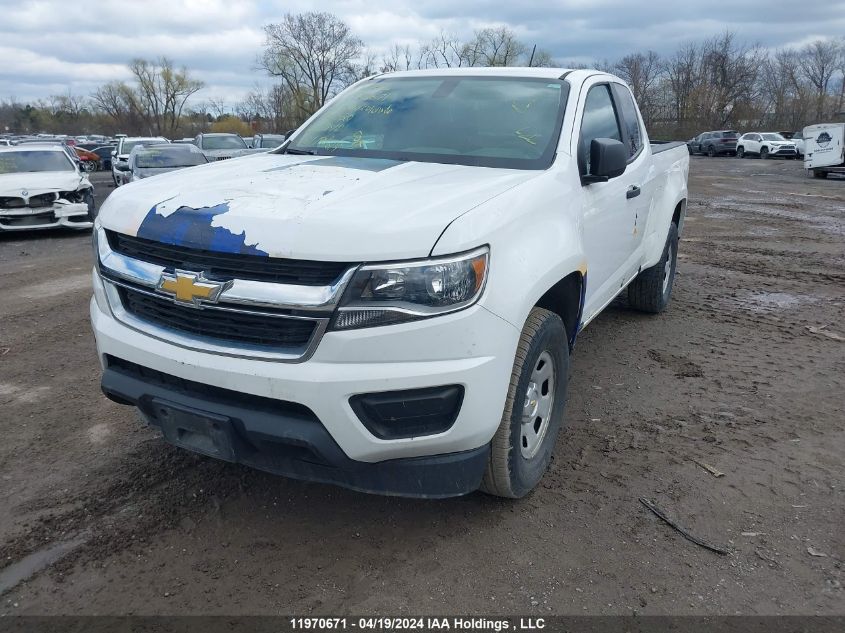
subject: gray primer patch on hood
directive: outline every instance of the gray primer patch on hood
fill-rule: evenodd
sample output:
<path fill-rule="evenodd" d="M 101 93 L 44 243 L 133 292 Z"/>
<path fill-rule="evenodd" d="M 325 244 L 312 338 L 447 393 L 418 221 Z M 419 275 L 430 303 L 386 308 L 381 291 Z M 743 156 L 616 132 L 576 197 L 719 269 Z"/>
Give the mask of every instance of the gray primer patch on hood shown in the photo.
<path fill-rule="evenodd" d="M 368 171 L 379 172 L 401 164 L 403 161 L 373 158 L 331 156 L 314 160 L 271 168 L 264 171 L 265 173 L 290 169 L 302 166 L 331 167 L 338 167 Z"/>

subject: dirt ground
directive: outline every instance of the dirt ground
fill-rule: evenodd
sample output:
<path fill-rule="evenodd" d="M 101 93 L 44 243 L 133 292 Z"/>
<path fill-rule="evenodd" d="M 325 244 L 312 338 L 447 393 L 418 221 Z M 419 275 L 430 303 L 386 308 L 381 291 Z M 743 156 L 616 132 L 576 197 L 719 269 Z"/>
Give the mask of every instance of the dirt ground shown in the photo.
<path fill-rule="evenodd" d="M 131 409 L 108 402 L 98 390 L 99 372 L 88 315 L 91 256 L 89 233 L 30 233 L 0 237 L 0 614 L 460 614 L 845 614 L 845 465 L 845 180 L 810 180 L 796 161 L 692 158 L 689 210 L 672 305 L 658 318 L 633 313 L 620 300 L 585 330 L 575 349 L 567 419 L 550 471 L 534 493 L 517 503 L 476 494 L 443 502 L 385 498 L 280 478 L 175 450 L 139 423 Z M 723 557 L 685 540 L 640 504 L 639 497 L 649 498 L 689 531 L 730 551 Z M 98 198 L 108 195 L 107 177 L 97 175 Z M 701 463 L 725 473 L 716 478 Z"/>

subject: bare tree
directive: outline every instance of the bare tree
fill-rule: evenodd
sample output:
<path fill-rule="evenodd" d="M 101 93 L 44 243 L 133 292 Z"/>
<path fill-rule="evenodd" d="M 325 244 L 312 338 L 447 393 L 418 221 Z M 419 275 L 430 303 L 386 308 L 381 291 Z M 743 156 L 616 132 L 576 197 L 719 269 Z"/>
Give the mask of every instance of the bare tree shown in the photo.
<path fill-rule="evenodd" d="M 657 99 L 657 90 L 663 74 L 663 70 L 659 55 L 652 50 L 645 53 L 628 54 L 613 66 L 613 71 L 628 83 L 638 104 L 647 127 L 653 118 Z"/>
<path fill-rule="evenodd" d="M 436 38 L 420 47 L 422 63 L 424 67 L 442 68 L 459 67 L 469 65 L 465 56 L 466 52 L 466 44 L 462 43 L 458 37 L 454 35 L 448 34 L 444 31 Z"/>
<path fill-rule="evenodd" d="M 520 42 L 513 31 L 506 26 L 495 28 L 487 28 L 476 31 L 473 40 L 463 47 L 463 56 L 469 66 L 499 67 L 516 65 L 526 51 L 526 45 Z"/>
<path fill-rule="evenodd" d="M 271 75 L 280 77 L 294 98 L 300 119 L 306 117 L 321 107 L 338 89 L 343 87 L 349 78 L 349 70 L 361 52 L 364 43 L 351 33 L 349 26 L 334 15 L 323 12 L 309 12 L 301 14 L 286 14 L 281 22 L 265 26 L 265 49 L 259 60 L 260 66 Z"/>
<path fill-rule="evenodd" d="M 529 58 L 529 66 L 534 67 L 548 67 L 552 68 L 562 66 L 559 62 L 553 58 L 551 53 L 546 50 L 537 48 L 534 52 L 533 57 Z"/>
<path fill-rule="evenodd" d="M 156 62 L 140 59 L 133 60 L 129 67 L 137 82 L 136 99 L 140 106 L 141 112 L 154 133 L 166 136 L 175 136 L 186 100 L 204 86 L 203 82 L 191 78 L 186 68 L 174 69 L 173 64 L 167 57 L 161 57 Z"/>
<path fill-rule="evenodd" d="M 840 58 L 842 54 L 840 44 L 832 40 L 816 40 L 802 49 L 799 58 L 799 62 L 804 72 L 806 77 L 815 89 L 816 109 L 815 116 L 821 120 L 826 114 L 826 103 L 831 80 L 840 65 Z"/>
<path fill-rule="evenodd" d="M 125 82 L 113 81 L 100 86 L 91 96 L 91 102 L 113 120 L 119 129 L 137 129 L 141 119 L 139 108 L 134 92 Z"/>
<path fill-rule="evenodd" d="M 381 72 L 393 72 L 405 70 L 409 70 L 414 67 L 414 56 L 409 45 L 402 46 L 395 44 L 381 57 Z M 422 55 L 418 55 L 416 67 L 419 68 L 422 64 Z"/>

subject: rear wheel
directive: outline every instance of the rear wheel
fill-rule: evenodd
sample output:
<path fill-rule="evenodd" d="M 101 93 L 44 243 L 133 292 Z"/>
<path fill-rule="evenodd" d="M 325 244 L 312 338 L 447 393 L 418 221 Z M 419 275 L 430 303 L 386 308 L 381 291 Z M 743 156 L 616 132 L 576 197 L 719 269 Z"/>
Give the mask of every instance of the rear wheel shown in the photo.
<path fill-rule="evenodd" d="M 661 313 L 667 306 L 671 297 L 677 262 L 677 252 L 678 238 L 677 225 L 673 222 L 670 226 L 669 232 L 661 259 L 657 264 L 641 272 L 631 283 L 628 287 L 628 299 L 630 306 L 637 310 L 650 313 Z"/>
<path fill-rule="evenodd" d="M 520 498 L 529 493 L 541 479 L 549 464 L 559 431 L 562 425 L 569 369 L 569 349 L 566 330 L 560 317 L 550 311 L 535 307 L 531 311 L 520 336 L 503 415 L 500 425 L 491 442 L 491 452 L 480 490 L 499 497 Z"/>
<path fill-rule="evenodd" d="M 712 158 L 716 156 L 716 152 L 714 146 L 710 145 L 707 149 L 707 155 Z"/>
<path fill-rule="evenodd" d="M 828 174 L 826 171 L 820 170 L 813 170 L 812 173 L 814 178 L 822 179 L 826 179 Z"/>
<path fill-rule="evenodd" d="M 765 160 L 769 158 L 769 149 L 766 147 L 762 147 L 760 151 L 760 158 Z"/>
<path fill-rule="evenodd" d="M 745 152 L 744 147 L 740 146 L 737 150 L 737 157 L 740 158 L 744 158 L 745 156 Z"/>

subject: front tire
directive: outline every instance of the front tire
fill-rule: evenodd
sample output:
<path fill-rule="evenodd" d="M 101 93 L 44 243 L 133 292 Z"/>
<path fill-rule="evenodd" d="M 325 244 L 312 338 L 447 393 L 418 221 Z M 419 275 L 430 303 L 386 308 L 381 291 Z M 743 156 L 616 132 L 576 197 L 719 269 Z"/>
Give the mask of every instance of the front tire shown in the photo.
<path fill-rule="evenodd" d="M 88 209 L 88 215 L 89 221 L 94 222 L 97 216 L 97 212 L 94 194 L 92 189 L 88 189 L 85 194 L 83 198 L 83 202 L 87 203 Z"/>
<path fill-rule="evenodd" d="M 714 147 L 712 145 L 707 148 L 707 155 L 712 158 L 716 156 L 716 152 Z"/>
<path fill-rule="evenodd" d="M 813 174 L 813 178 L 822 179 L 826 179 L 828 175 L 828 172 L 821 170 L 813 170 L 812 173 Z"/>
<path fill-rule="evenodd" d="M 547 469 L 563 420 L 569 369 L 569 346 L 565 326 L 559 316 L 547 310 L 535 307 L 531 311 L 520 336 L 501 424 L 492 440 L 489 461 L 480 489 L 496 497 L 521 498 L 530 492 L 538 483 Z"/>
<path fill-rule="evenodd" d="M 641 271 L 628 287 L 628 300 L 631 307 L 640 311 L 656 314 L 662 312 L 668 305 L 671 296 L 677 265 L 678 230 L 676 224 L 672 221 L 662 256 L 657 264 L 645 270 Z"/>
<path fill-rule="evenodd" d="M 769 157 L 769 150 L 767 147 L 763 147 L 760 151 L 760 158 L 764 160 L 768 159 Z"/>

